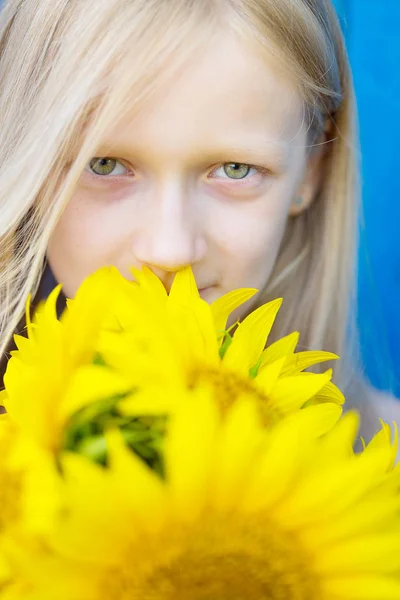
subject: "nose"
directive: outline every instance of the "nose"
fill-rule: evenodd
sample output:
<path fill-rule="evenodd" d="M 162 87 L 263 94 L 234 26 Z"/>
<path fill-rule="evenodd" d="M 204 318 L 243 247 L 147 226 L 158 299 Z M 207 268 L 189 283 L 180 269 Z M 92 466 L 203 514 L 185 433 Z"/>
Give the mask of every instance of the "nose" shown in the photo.
<path fill-rule="evenodd" d="M 149 213 L 145 223 L 138 227 L 137 233 L 134 237 L 132 250 L 136 261 L 150 268 L 163 282 L 168 289 L 173 279 L 172 274 L 187 266 L 193 266 L 203 260 L 207 252 L 207 246 L 202 217 L 191 205 L 185 194 L 174 187 L 160 194 L 154 203 L 153 208 Z"/>

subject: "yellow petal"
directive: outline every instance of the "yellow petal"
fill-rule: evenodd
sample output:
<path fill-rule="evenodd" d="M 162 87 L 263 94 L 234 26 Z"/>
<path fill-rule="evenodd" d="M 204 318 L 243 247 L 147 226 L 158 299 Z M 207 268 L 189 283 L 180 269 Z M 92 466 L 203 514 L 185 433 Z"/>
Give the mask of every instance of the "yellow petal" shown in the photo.
<path fill-rule="evenodd" d="M 62 506 L 62 482 L 53 455 L 45 454 L 36 461 L 31 463 L 26 473 L 23 500 L 23 525 L 26 532 L 38 534 L 42 535 L 52 531 L 59 511 Z"/>
<path fill-rule="evenodd" d="M 361 536 L 353 540 L 346 540 L 346 542 L 325 549 L 317 558 L 317 568 L 319 573 L 329 574 L 342 573 L 358 573 L 362 572 L 371 573 L 394 573 L 400 570 L 400 523 L 399 521 L 397 531 L 384 534 L 377 534 L 369 536 Z"/>
<path fill-rule="evenodd" d="M 191 303 L 189 318 L 183 324 L 183 343 L 182 352 L 183 358 L 190 355 L 190 362 L 192 366 L 194 361 L 198 361 L 206 364 L 215 365 L 219 363 L 219 346 L 215 332 L 214 324 L 210 307 L 205 301 L 200 298 Z M 191 343 L 190 354 L 187 349 L 189 338 Z M 181 312 L 177 318 L 181 319 Z"/>
<path fill-rule="evenodd" d="M 353 456 L 354 452 L 354 445 L 358 432 L 360 419 L 359 414 L 355 411 L 348 411 L 338 422 L 330 434 L 320 441 L 319 450 L 313 461 L 314 468 L 324 470 L 340 460 L 347 460 Z M 324 404 L 307 407 L 307 409 L 326 406 L 325 402 Z M 341 406 L 331 403 L 330 406 L 336 406 L 342 412 Z"/>
<path fill-rule="evenodd" d="M 169 295 L 169 302 L 177 302 L 180 304 L 199 297 L 199 293 L 191 267 L 185 267 L 177 272 L 173 281 Z"/>
<path fill-rule="evenodd" d="M 382 429 L 373 437 L 367 446 L 365 452 L 372 451 L 376 448 L 385 448 L 392 447 L 392 459 L 388 468 L 391 470 L 394 466 L 397 456 L 399 442 L 398 425 L 393 421 L 394 430 L 393 443 L 392 440 L 392 430 L 390 426 L 381 420 Z"/>
<path fill-rule="evenodd" d="M 219 509 L 225 510 L 237 504 L 247 484 L 248 479 L 257 467 L 258 456 L 260 445 L 265 436 L 265 431 L 260 425 L 257 406 L 253 399 L 244 398 L 235 403 L 226 418 L 223 429 L 218 437 L 214 456 L 213 475 L 214 479 L 212 483 L 213 495 L 213 504 Z"/>
<path fill-rule="evenodd" d="M 294 332 L 280 339 L 273 343 L 264 350 L 262 354 L 260 368 L 262 368 L 267 364 L 275 361 L 280 358 L 286 357 L 289 361 L 296 347 L 299 339 L 299 332 Z"/>
<path fill-rule="evenodd" d="M 247 487 L 244 503 L 247 510 L 260 510 L 272 506 L 290 488 L 292 479 L 300 465 L 309 456 L 309 445 L 313 444 L 314 440 L 333 430 L 339 419 L 342 412 L 340 406 L 324 404 L 299 411 L 290 415 L 269 431 L 265 449 L 261 452 L 257 464 L 257 468 L 252 480 Z M 315 456 L 315 447 L 312 455 Z"/>
<path fill-rule="evenodd" d="M 167 293 L 165 288 L 161 281 L 152 270 L 145 266 L 141 270 L 131 267 L 131 271 L 140 287 L 140 293 L 145 295 L 155 302 L 160 302 L 162 305 L 167 299 Z"/>
<path fill-rule="evenodd" d="M 114 298 L 107 293 L 111 287 L 114 272 L 108 267 L 103 267 L 85 279 L 79 288 L 73 300 L 69 302 L 68 307 L 64 312 L 61 318 L 61 322 L 63 326 L 64 346 L 73 365 L 90 362 L 94 352 L 94 346 L 106 314 L 111 310 Z"/>
<path fill-rule="evenodd" d="M 315 439 L 337 430 L 340 424 L 343 420 L 342 413 L 342 407 L 334 403 L 327 403 L 319 405 L 311 406 L 291 414 L 286 417 L 288 423 L 293 422 L 309 439 Z M 326 438 L 324 436 L 324 440 L 319 442 L 320 446 Z"/>
<path fill-rule="evenodd" d="M 118 493 L 125 497 L 129 509 L 145 530 L 154 534 L 161 526 L 165 518 L 166 501 L 165 500 L 166 488 L 159 476 L 152 470 L 126 446 L 119 431 L 112 430 L 106 433 L 107 446 L 109 453 L 109 459 L 114 493 Z M 151 520 L 147 517 L 151 514 Z"/>
<path fill-rule="evenodd" d="M 400 582 L 398 577 L 387 577 L 376 575 L 366 575 L 357 575 L 346 577 L 340 577 L 324 579 L 323 584 L 322 597 L 344 600 L 398 600 L 400 597 Z"/>
<path fill-rule="evenodd" d="M 300 372 L 307 368 L 320 363 L 331 360 L 338 360 L 339 358 L 337 355 L 329 352 L 317 351 L 307 351 L 303 352 L 299 352 L 293 355 L 287 362 L 283 371 L 284 374 L 295 374 Z"/>
<path fill-rule="evenodd" d="M 139 416 L 170 415 L 179 409 L 183 403 L 188 403 L 188 394 L 186 388 L 171 386 L 170 388 L 159 386 L 148 386 L 129 396 L 125 399 L 120 401 L 118 405 L 120 412 L 125 415 Z"/>
<path fill-rule="evenodd" d="M 232 344 L 228 348 L 224 360 L 227 367 L 242 371 L 248 371 L 251 367 L 257 363 L 264 348 L 276 317 L 282 303 L 282 299 L 278 299 L 262 306 L 251 313 L 238 327 L 234 335 Z"/>
<path fill-rule="evenodd" d="M 331 378 L 332 374 L 332 370 L 328 370 L 325 374 L 306 374 L 311 376 L 304 377 L 303 374 L 281 378 L 277 382 L 270 394 L 271 398 L 278 407 L 283 410 L 289 412 L 300 408 L 322 388 L 324 387 Z"/>
<path fill-rule="evenodd" d="M 211 309 L 217 335 L 221 335 L 226 329 L 228 318 L 233 311 L 254 296 L 259 291 L 256 289 L 244 288 L 231 291 L 214 301 L 211 305 Z"/>
<path fill-rule="evenodd" d="M 76 411 L 97 401 L 110 399 L 115 396 L 129 392 L 131 387 L 124 377 L 101 366 L 93 365 L 83 367 L 76 371 L 69 384 L 65 395 L 59 409 L 60 419 L 64 420 L 71 416 Z"/>
<path fill-rule="evenodd" d="M 182 405 L 181 409 L 171 418 L 169 426 L 169 434 L 165 442 L 165 463 L 166 477 L 169 483 L 175 509 L 181 520 L 191 520 L 197 516 L 204 506 L 207 495 L 211 468 L 214 456 L 214 447 L 219 418 L 219 411 L 216 404 L 209 395 L 199 390 L 192 392 L 193 401 Z"/>
<path fill-rule="evenodd" d="M 323 526 L 319 522 L 313 526 L 309 524 L 301 533 L 301 538 L 303 543 L 318 552 L 323 552 L 325 548 L 336 542 L 346 544 L 348 540 L 354 537 L 371 533 L 390 530 L 394 523 L 398 522 L 399 499 L 393 496 L 386 498 L 382 495 L 377 497 L 368 498 L 358 503 L 356 511 L 351 510 L 335 517 L 333 520 L 325 520 Z"/>
<path fill-rule="evenodd" d="M 332 466 L 325 472 L 318 471 L 304 480 L 280 506 L 278 510 L 287 525 L 291 526 L 314 522 L 336 516 L 356 502 L 371 488 L 382 473 L 382 469 L 388 454 L 383 451 L 377 451 L 368 455 L 355 456 L 352 461 L 340 462 L 336 467 Z"/>
<path fill-rule="evenodd" d="M 1 392 L 0 390 L 0 406 L 6 406 L 7 401 L 8 399 L 8 395 L 6 390 L 2 390 Z"/>
<path fill-rule="evenodd" d="M 121 495 L 120 490 L 110 472 L 80 455 L 64 453 L 61 459 L 65 483 L 63 492 L 65 500 L 65 507 L 64 516 L 60 521 L 57 529 L 51 537 L 51 543 L 61 554 L 67 558 L 107 565 L 118 563 L 120 554 L 125 549 L 127 524 L 131 527 L 139 524 L 133 522 L 133 515 L 128 505 L 125 495 Z M 130 481 L 130 473 L 126 472 L 125 481 Z M 110 548 L 114 549 L 110 555 Z"/>
<path fill-rule="evenodd" d="M 345 404 L 345 398 L 343 394 L 339 388 L 331 381 L 329 381 L 324 385 L 310 401 L 312 403 L 334 402 L 341 405 Z M 304 372 L 303 375 L 307 375 Z"/>
<path fill-rule="evenodd" d="M 244 511 L 255 512 L 269 510 L 271 506 L 279 502 L 280 500 L 291 487 L 293 479 L 304 456 L 304 446 L 302 442 L 303 437 L 300 426 L 308 416 L 304 413 L 301 420 L 288 418 L 278 423 L 274 428 L 269 431 L 265 449 L 260 454 L 257 464 L 257 469 L 245 490 L 242 504 Z"/>
<path fill-rule="evenodd" d="M 286 357 L 280 357 L 276 361 L 266 364 L 258 373 L 255 382 L 258 388 L 267 396 L 269 396 L 274 388 L 282 371 L 282 369 L 286 361 Z"/>

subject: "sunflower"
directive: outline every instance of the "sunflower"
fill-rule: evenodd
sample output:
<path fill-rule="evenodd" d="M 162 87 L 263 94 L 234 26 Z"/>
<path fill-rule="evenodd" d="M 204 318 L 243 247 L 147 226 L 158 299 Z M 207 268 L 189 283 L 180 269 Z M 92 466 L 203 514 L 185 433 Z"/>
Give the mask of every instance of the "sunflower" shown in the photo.
<path fill-rule="evenodd" d="M 319 375 L 303 370 L 324 361 L 335 360 L 339 357 L 333 353 L 313 351 L 294 353 L 299 335 L 295 332 L 264 349 L 282 301 L 278 299 L 259 307 L 238 324 L 233 336 L 227 328 L 229 315 L 258 291 L 253 289 L 241 289 L 230 292 L 209 305 L 200 298 L 191 268 L 177 272 L 169 296 L 158 278 L 149 269 L 133 270 L 136 283 L 121 282 L 113 287 L 118 290 L 119 298 L 115 303 L 120 330 L 103 330 L 100 338 L 99 351 L 105 362 L 128 379 L 135 390 L 134 396 L 122 404 L 127 414 L 137 414 L 141 411 L 170 411 L 182 395 L 179 391 L 207 387 L 213 390 L 223 412 L 238 398 L 249 395 L 258 399 L 260 410 L 267 424 L 311 402 L 332 402 L 343 405 L 344 396 L 331 381 L 332 369 Z"/>
<path fill-rule="evenodd" d="M 43 543 L 39 538 L 48 532 L 61 504 L 58 485 L 60 481 L 53 462 L 47 453 L 30 443 L 30 440 L 21 436 L 7 414 L 0 417 L 0 453 L 1 457 L 0 468 L 0 598 L 12 600 L 14 593 L 18 595 L 28 589 L 24 578 L 20 578 L 19 570 L 15 560 L 16 555 L 23 555 L 22 547 L 34 552 L 43 552 Z"/>
<path fill-rule="evenodd" d="M 169 295 L 161 282 L 149 269 L 132 270 L 137 282 L 128 282 L 115 267 L 101 269 L 86 279 L 60 319 L 55 314 L 60 285 L 37 310 L 31 323 L 27 305 L 28 338 L 15 336 L 18 349 L 11 357 L 5 377 L 6 392 L 2 395 L 2 401 L 15 422 L 42 446 L 54 451 L 59 449 L 64 424 L 80 409 L 96 401 L 125 396 L 132 392 L 131 401 L 124 402 L 124 411 L 130 414 L 146 413 L 169 414 L 184 396 L 184 390 L 210 386 L 220 400 L 221 409 L 226 410 L 234 400 L 246 394 L 258 398 L 260 409 L 267 423 L 311 401 L 325 401 L 343 403 L 344 397 L 331 382 L 332 370 L 322 374 L 303 373 L 304 369 L 321 361 L 337 359 L 335 354 L 324 352 L 294 353 L 296 333 L 263 350 L 281 303 L 279 299 L 257 309 L 238 325 L 234 337 L 226 328 L 229 315 L 257 292 L 252 289 L 236 290 L 222 297 L 210 306 L 200 298 L 191 268 L 184 269 L 177 274 Z M 33 403 L 35 411 L 29 410 Z"/>
<path fill-rule="evenodd" d="M 263 428 L 253 401 L 246 398 L 235 403 L 224 420 L 209 393 L 198 390 L 196 404 L 186 403 L 173 415 L 165 446 L 166 479 L 162 480 L 127 450 L 116 432 L 109 432 L 110 464 L 107 470 L 76 455 L 66 455 L 63 462 L 68 510 L 50 542 L 57 552 L 51 561 L 26 560 L 26 568 L 36 585 L 36 594 L 24 596 L 30 600 L 207 600 L 213 599 L 245 600 L 390 600 L 400 598 L 400 555 L 399 474 L 393 467 L 394 442 L 381 433 L 363 453 L 355 454 L 352 448 L 358 426 L 358 416 L 350 412 L 338 422 L 340 408 L 331 404 L 322 404 L 293 414 L 270 429 Z"/>
<path fill-rule="evenodd" d="M 78 291 L 74 300 L 69 300 L 67 308 L 59 321 L 56 312 L 56 304 L 61 285 L 54 289 L 47 300 L 39 305 L 31 322 L 29 315 L 29 298 L 27 305 L 28 338 L 15 335 L 17 350 L 12 353 L 4 379 L 5 389 L 1 395 L 1 400 L 12 420 L 22 433 L 37 443 L 40 448 L 56 452 L 60 443 L 62 428 L 73 413 L 94 401 L 123 393 L 127 388 L 127 383 L 104 366 L 96 363 L 96 345 L 102 326 L 112 320 L 112 295 L 108 293 L 113 275 L 110 269 L 103 268 L 85 280 Z"/>
<path fill-rule="evenodd" d="M 0 536 L 4 535 L 4 532 L 14 527 L 15 523 L 19 523 L 22 510 L 22 506 L 23 470 L 17 465 L 13 464 L 12 455 L 14 449 L 15 437 L 15 431 L 6 415 L 2 415 L 0 419 L 0 453 L 1 457 L 0 466 Z"/>

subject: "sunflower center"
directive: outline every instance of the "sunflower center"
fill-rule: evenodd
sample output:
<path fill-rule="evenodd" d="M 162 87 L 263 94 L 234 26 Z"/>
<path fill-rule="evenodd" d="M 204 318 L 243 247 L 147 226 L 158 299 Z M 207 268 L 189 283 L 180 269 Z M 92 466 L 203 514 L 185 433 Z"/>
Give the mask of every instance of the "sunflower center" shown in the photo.
<path fill-rule="evenodd" d="M 221 409 L 224 412 L 230 408 L 239 397 L 244 394 L 250 394 L 262 402 L 266 402 L 267 398 L 261 393 L 256 388 L 249 379 L 246 379 L 235 373 L 222 368 L 216 369 L 202 366 L 191 371 L 188 381 L 188 388 L 193 389 L 204 384 L 212 387 L 219 401 Z"/>
<path fill-rule="evenodd" d="M 307 558 L 294 538 L 257 518 L 207 514 L 194 526 L 170 529 L 156 539 L 128 552 L 129 559 L 121 568 L 108 573 L 107 580 L 102 579 L 100 599 L 107 600 L 208 600 L 315 600 L 319 597 L 318 582 L 308 569 Z"/>
<path fill-rule="evenodd" d="M 273 407 L 269 399 L 256 385 L 252 379 L 246 378 L 235 372 L 226 369 L 222 367 L 218 369 L 216 368 L 202 366 L 192 370 L 189 375 L 188 382 L 189 389 L 193 389 L 199 386 L 209 386 L 213 389 L 214 395 L 220 407 L 222 414 L 225 415 L 236 401 L 240 397 L 244 395 L 252 396 L 257 402 L 259 406 L 260 414 L 265 425 L 270 424 L 279 416 L 275 407 Z"/>

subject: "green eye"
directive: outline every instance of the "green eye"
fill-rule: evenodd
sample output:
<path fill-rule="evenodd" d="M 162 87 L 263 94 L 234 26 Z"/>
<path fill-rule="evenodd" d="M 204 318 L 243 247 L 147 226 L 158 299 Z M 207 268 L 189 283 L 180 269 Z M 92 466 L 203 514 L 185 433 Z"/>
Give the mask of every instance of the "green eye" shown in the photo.
<path fill-rule="evenodd" d="M 98 175 L 110 175 L 114 170 L 118 162 L 116 159 L 108 158 L 95 158 L 90 161 L 90 169 Z"/>
<path fill-rule="evenodd" d="M 228 163 L 223 166 L 225 172 L 228 177 L 235 179 L 242 179 L 246 177 L 249 173 L 251 168 L 249 165 L 238 163 Z"/>

